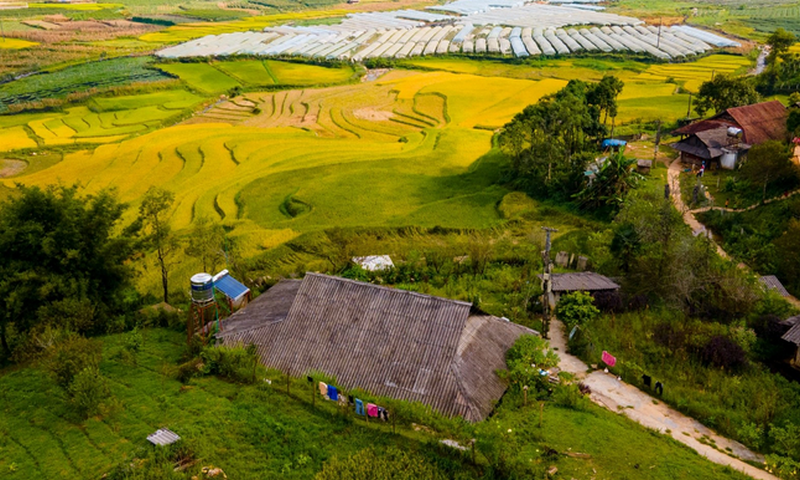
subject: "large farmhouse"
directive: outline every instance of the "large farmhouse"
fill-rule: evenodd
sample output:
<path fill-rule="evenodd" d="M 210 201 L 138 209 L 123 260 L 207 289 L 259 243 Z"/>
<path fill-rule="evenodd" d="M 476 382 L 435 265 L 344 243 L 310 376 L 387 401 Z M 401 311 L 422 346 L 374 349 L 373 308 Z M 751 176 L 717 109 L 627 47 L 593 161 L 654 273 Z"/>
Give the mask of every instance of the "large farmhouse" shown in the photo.
<path fill-rule="evenodd" d="M 788 112 L 785 106 L 779 101 L 771 101 L 762 103 L 728 109 L 710 118 L 689 124 L 674 131 L 673 135 L 681 135 L 683 139 L 670 145 L 679 152 L 683 163 L 698 165 L 704 162 L 709 167 L 732 169 L 752 146 L 771 140 L 787 140 L 787 129 L 786 124 Z"/>
<path fill-rule="evenodd" d="M 283 280 L 230 318 L 219 336 L 227 344 L 256 344 L 263 365 L 299 376 L 318 370 L 336 378 L 340 386 L 346 389 L 361 388 L 377 395 L 424 403 L 447 415 L 459 415 L 470 421 L 480 421 L 490 413 L 507 387 L 495 372 L 505 367 L 505 354 L 519 336 L 537 332 L 507 321 L 475 311 L 469 303 L 452 300 L 309 272 L 302 280 Z"/>

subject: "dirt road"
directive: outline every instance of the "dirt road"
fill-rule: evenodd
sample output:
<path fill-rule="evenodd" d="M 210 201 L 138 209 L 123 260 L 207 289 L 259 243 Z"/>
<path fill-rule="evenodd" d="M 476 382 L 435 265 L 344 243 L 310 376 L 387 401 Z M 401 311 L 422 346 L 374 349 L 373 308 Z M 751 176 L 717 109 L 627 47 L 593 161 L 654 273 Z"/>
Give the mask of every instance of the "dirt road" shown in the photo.
<path fill-rule="evenodd" d="M 754 467 L 742 460 L 763 463 L 764 459 L 760 454 L 754 453 L 738 442 L 720 436 L 697 421 L 678 412 L 657 399 L 633 386 L 619 380 L 613 375 L 600 370 L 589 373 L 588 366 L 575 356 L 566 353 L 566 337 L 563 323 L 553 319 L 549 333 L 551 347 L 556 349 L 561 360 L 559 366 L 564 371 L 572 373 L 592 390 L 591 398 L 593 402 L 614 412 L 620 413 L 645 426 L 669 435 L 676 440 L 690 447 L 714 463 L 729 466 L 758 480 L 780 480 L 762 469 Z"/>

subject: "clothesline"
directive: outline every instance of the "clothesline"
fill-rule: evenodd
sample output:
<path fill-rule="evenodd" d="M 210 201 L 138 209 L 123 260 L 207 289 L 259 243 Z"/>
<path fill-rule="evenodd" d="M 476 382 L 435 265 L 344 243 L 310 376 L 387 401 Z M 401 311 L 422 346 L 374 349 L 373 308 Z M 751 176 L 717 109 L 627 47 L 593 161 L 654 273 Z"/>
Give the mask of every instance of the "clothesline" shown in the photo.
<path fill-rule="evenodd" d="M 384 421 L 388 421 L 388 412 L 385 408 L 372 403 L 364 404 L 363 400 L 350 396 L 346 396 L 339 391 L 334 385 L 329 385 L 321 381 L 318 384 L 319 391 L 322 397 L 330 401 L 337 401 L 342 408 L 354 405 L 356 415 L 378 418 Z M 313 382 L 312 377 L 308 377 L 309 381 Z"/>

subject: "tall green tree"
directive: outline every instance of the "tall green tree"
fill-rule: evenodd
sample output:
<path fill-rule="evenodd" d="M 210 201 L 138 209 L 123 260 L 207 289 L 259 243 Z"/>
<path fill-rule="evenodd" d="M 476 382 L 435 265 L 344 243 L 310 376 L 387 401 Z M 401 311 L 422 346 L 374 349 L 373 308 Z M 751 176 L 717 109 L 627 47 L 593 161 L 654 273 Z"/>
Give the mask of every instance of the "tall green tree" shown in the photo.
<path fill-rule="evenodd" d="M 793 33 L 789 32 L 782 28 L 778 28 L 768 37 L 766 42 L 770 47 L 770 52 L 768 55 L 767 60 L 769 64 L 774 65 L 778 59 L 788 51 L 790 47 L 796 43 L 797 39 Z"/>
<path fill-rule="evenodd" d="M 718 113 L 730 108 L 747 105 L 759 102 L 761 98 L 755 88 L 754 84 L 747 78 L 739 78 L 726 75 L 718 75 L 712 80 L 702 83 L 695 101 L 695 110 L 700 116 L 704 116 L 707 112 L 711 111 Z"/>
<path fill-rule="evenodd" d="M 612 117 L 612 126 L 618 112 L 618 108 L 617 99 L 624 87 L 624 83 L 615 76 L 606 74 L 600 82 L 590 87 L 587 97 L 589 104 L 597 106 L 603 116 L 603 127 L 607 125 L 608 118 Z M 613 125 L 612 127 L 612 136 L 613 134 Z"/>
<path fill-rule="evenodd" d="M 747 158 L 740 168 L 740 172 L 743 177 L 753 183 L 762 187 L 762 201 L 766 199 L 767 188 L 771 183 L 793 181 L 797 179 L 798 173 L 797 168 L 791 161 L 792 153 L 788 146 L 781 142 L 773 140 L 755 146 L 747 153 Z"/>
<path fill-rule="evenodd" d="M 213 274 L 216 270 L 218 265 L 225 260 L 225 230 L 222 225 L 211 221 L 208 217 L 201 217 L 194 222 L 189 241 L 184 251 L 187 255 L 198 259 L 202 264 L 203 271 L 208 272 Z"/>
<path fill-rule="evenodd" d="M 174 199 L 174 193 L 159 187 L 154 186 L 149 188 L 144 195 L 139 210 L 139 219 L 146 244 L 155 250 L 157 267 L 158 265 L 161 275 L 164 303 L 169 301 L 168 277 L 171 266 L 171 258 L 180 246 L 177 238 L 172 231 L 169 220 Z"/>
<path fill-rule="evenodd" d="M 578 80 L 573 80 L 557 93 L 543 97 L 538 103 L 528 106 L 505 126 L 499 137 L 500 149 L 512 159 L 512 173 L 515 180 L 542 196 L 567 196 L 579 190 L 587 163 L 591 160 L 598 141 L 606 132 L 600 121 L 601 105 L 592 102 L 602 102 L 594 93 L 594 86 Z M 610 104 L 603 99 L 604 104 L 608 109 Z"/>
<path fill-rule="evenodd" d="M 46 323 L 52 323 L 54 328 L 76 328 L 88 331 L 94 325 L 120 310 L 124 303 L 124 290 L 131 285 L 132 271 L 128 262 L 134 254 L 134 242 L 128 237 L 116 233 L 125 206 L 118 201 L 112 191 L 102 191 L 94 195 L 80 196 L 77 186 L 53 186 L 46 188 L 18 186 L 18 194 L 0 205 L 0 291 L 5 292 L 0 297 L 0 341 L 4 354 L 10 355 L 9 327 L 23 335 Z M 67 305 L 80 306 L 80 312 L 66 312 L 58 314 Z"/>

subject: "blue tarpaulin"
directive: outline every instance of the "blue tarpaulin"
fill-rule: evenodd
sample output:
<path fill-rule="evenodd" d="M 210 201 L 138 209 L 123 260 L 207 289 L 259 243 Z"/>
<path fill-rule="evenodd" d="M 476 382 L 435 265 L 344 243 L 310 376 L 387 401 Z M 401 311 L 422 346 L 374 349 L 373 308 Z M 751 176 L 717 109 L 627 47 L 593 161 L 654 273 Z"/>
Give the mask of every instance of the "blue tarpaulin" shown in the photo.
<path fill-rule="evenodd" d="M 227 270 L 224 270 L 214 277 L 214 287 L 230 299 L 236 301 L 251 290 L 229 275 Z"/>
<path fill-rule="evenodd" d="M 627 145 L 627 142 L 623 140 L 615 139 L 604 139 L 601 144 L 602 148 L 612 148 L 610 147 L 616 148 L 623 147 Z"/>

